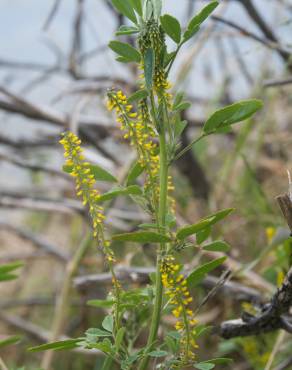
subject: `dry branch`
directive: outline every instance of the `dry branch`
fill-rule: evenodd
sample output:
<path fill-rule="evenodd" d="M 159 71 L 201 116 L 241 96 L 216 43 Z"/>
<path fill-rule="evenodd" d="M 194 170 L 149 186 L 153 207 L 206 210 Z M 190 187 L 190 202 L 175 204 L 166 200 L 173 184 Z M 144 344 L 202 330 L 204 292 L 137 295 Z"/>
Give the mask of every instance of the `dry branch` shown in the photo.
<path fill-rule="evenodd" d="M 283 283 L 277 290 L 271 299 L 270 302 L 262 306 L 261 312 L 255 316 L 247 313 L 243 313 L 241 318 L 224 322 L 218 327 L 213 331 L 226 339 L 242 336 L 258 335 L 258 334 L 270 332 L 275 330 L 282 329 L 292 334 L 292 316 L 288 314 L 292 303 L 292 266 L 287 274 Z M 292 231 L 292 203 L 288 194 L 283 194 L 276 198 L 282 211 L 284 217 L 291 231 Z"/>

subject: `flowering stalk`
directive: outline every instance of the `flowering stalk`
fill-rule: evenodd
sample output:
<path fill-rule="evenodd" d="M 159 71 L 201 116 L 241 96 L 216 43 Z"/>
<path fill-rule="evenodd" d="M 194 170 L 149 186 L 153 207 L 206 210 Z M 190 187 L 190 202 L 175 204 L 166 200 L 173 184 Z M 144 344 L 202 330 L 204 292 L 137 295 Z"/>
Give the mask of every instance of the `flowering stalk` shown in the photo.
<path fill-rule="evenodd" d="M 158 221 L 159 228 L 161 233 L 164 234 L 165 232 L 166 220 L 167 208 L 168 186 L 168 168 L 166 147 L 165 136 L 165 132 L 163 126 L 161 132 L 159 136 L 160 142 L 160 177 L 159 175 L 160 183 L 160 196 L 159 200 Z M 165 244 L 161 242 L 157 257 L 156 273 L 155 296 L 154 307 L 152 317 L 150 330 L 147 342 L 147 350 L 150 351 L 152 347 L 156 340 L 161 317 L 162 297 L 163 293 L 163 289 L 161 273 L 161 266 L 163 255 L 165 251 Z M 146 356 L 142 361 L 138 369 L 143 370 L 147 368 L 149 362 L 149 358 L 146 352 Z"/>
<path fill-rule="evenodd" d="M 120 290 L 121 288 L 116 276 L 114 269 L 115 256 L 110 246 L 111 245 L 110 241 L 106 239 L 105 235 L 104 222 L 105 219 L 104 210 L 99 201 L 101 196 L 97 189 L 94 188 L 95 180 L 89 163 L 85 161 L 85 157 L 82 153 L 83 151 L 80 146 L 81 140 L 71 132 L 65 132 L 60 142 L 63 146 L 65 151 L 64 155 L 66 159 L 66 166 L 71 167 L 70 175 L 75 178 L 77 195 L 81 197 L 84 205 L 88 206 L 90 216 L 92 221 L 93 231 L 93 235 L 99 245 L 103 251 L 110 271 L 112 275 L 112 279 L 116 302 L 114 310 L 115 320 L 115 331 L 117 332 L 120 326 L 119 309 Z"/>

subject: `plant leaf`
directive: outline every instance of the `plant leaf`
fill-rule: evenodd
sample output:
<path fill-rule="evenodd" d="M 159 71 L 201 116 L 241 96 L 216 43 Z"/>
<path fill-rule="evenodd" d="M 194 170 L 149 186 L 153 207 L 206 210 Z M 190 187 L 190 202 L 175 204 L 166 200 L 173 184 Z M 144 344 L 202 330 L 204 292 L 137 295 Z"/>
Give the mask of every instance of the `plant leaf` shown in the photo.
<path fill-rule="evenodd" d="M 223 241 L 215 241 L 213 242 L 208 244 L 204 246 L 203 247 L 204 250 L 211 251 L 226 252 L 230 250 L 230 245 Z"/>
<path fill-rule="evenodd" d="M 124 335 L 126 331 L 125 327 L 121 327 L 118 331 L 115 338 L 115 344 L 117 352 L 119 351 L 120 347 L 124 337 Z"/>
<path fill-rule="evenodd" d="M 131 168 L 128 174 L 126 182 L 127 185 L 133 184 L 138 177 L 143 173 L 144 169 L 144 168 L 137 160 Z"/>
<path fill-rule="evenodd" d="M 23 266 L 23 262 L 19 261 L 17 262 L 15 262 L 7 264 L 0 266 L 0 274 L 5 274 L 13 271 Z"/>
<path fill-rule="evenodd" d="M 129 0 L 132 6 L 138 14 L 138 15 L 142 17 L 142 5 L 141 0 Z"/>
<path fill-rule="evenodd" d="M 138 50 L 133 47 L 129 44 L 114 40 L 109 43 L 109 47 L 115 52 L 127 61 L 130 62 L 135 62 L 139 63 L 141 59 L 141 56 Z"/>
<path fill-rule="evenodd" d="M 154 51 L 152 48 L 148 48 L 145 53 L 144 63 L 145 77 L 146 87 L 148 91 L 150 91 L 152 87 L 153 79 L 155 64 L 155 58 Z"/>
<path fill-rule="evenodd" d="M 170 37 L 178 44 L 180 43 L 181 39 L 181 27 L 179 21 L 174 17 L 168 14 L 166 14 L 161 17 L 160 16 L 161 25 L 166 34 Z"/>
<path fill-rule="evenodd" d="M 132 22 L 137 23 L 137 19 L 135 13 L 133 9 L 133 5 L 131 4 L 129 0 L 112 0 L 112 3 L 115 8 L 122 14 L 132 21 Z"/>
<path fill-rule="evenodd" d="M 101 195 L 98 200 L 100 202 L 102 202 L 110 200 L 118 196 L 124 195 L 122 196 L 131 195 L 140 195 L 143 193 L 141 189 L 138 185 L 131 185 L 125 188 L 120 187 L 114 188 L 107 192 Z"/>
<path fill-rule="evenodd" d="M 107 331 L 97 328 L 90 328 L 85 332 L 86 336 L 88 336 L 92 338 L 105 337 L 111 336 L 111 332 Z"/>
<path fill-rule="evenodd" d="M 102 327 L 106 330 L 112 333 L 113 331 L 113 317 L 111 315 L 107 315 L 104 319 L 102 323 Z"/>
<path fill-rule="evenodd" d="M 190 288 L 195 286 L 197 285 L 204 279 L 207 274 L 219 266 L 225 261 L 227 257 L 222 257 L 209 262 L 204 264 L 198 267 L 190 273 L 190 274 L 187 278 L 187 283 Z"/>
<path fill-rule="evenodd" d="M 202 362 L 194 365 L 196 369 L 203 370 L 210 370 L 214 368 L 215 366 L 216 365 L 212 363 L 208 363 Z"/>
<path fill-rule="evenodd" d="M 10 272 L 13 272 L 17 269 L 23 266 L 23 263 L 19 261 L 18 262 L 14 262 L 9 264 L 5 264 L 1 266 L 0 267 L 0 281 L 7 281 L 16 279 L 19 276 Z"/>
<path fill-rule="evenodd" d="M 262 108 L 263 104 L 260 100 L 253 99 L 249 100 L 243 100 L 225 107 L 216 111 L 216 112 L 212 114 L 206 122 L 202 130 L 207 134 L 229 126 L 235 123 L 240 122 L 248 118 L 261 108 Z"/>
<path fill-rule="evenodd" d="M 191 107 L 191 103 L 186 101 L 184 102 L 183 102 L 180 104 L 176 106 L 174 110 L 179 112 L 180 111 L 186 110 Z"/>
<path fill-rule="evenodd" d="M 97 300 L 88 300 L 87 303 L 88 306 L 96 307 L 101 308 L 111 308 L 114 304 L 115 303 L 114 300 L 101 300 L 95 299 Z"/>
<path fill-rule="evenodd" d="M 134 93 L 130 96 L 129 95 L 128 101 L 129 103 L 133 103 L 133 102 L 142 100 L 147 98 L 148 94 L 148 93 L 146 89 L 143 89 L 139 90 Z"/>
<path fill-rule="evenodd" d="M 90 170 L 96 181 L 114 182 L 118 182 L 118 180 L 112 175 L 107 171 L 101 167 L 97 165 L 89 165 Z M 73 169 L 73 166 L 64 165 L 63 167 L 63 171 L 67 173 L 71 173 Z"/>
<path fill-rule="evenodd" d="M 5 339 L 0 341 L 0 348 L 1 348 L 11 345 L 15 344 L 20 341 L 21 337 L 19 336 L 11 336 Z"/>
<path fill-rule="evenodd" d="M 213 225 L 218 222 L 225 218 L 226 217 L 230 214 L 236 209 L 233 208 L 226 208 L 228 209 L 221 210 L 217 212 L 207 216 L 204 220 L 209 220 L 209 225 Z"/>
<path fill-rule="evenodd" d="M 162 0 L 153 0 L 153 7 L 154 17 L 157 21 L 158 20 L 161 14 L 162 6 Z"/>
<path fill-rule="evenodd" d="M 114 235 L 111 239 L 118 241 L 126 241 L 142 243 L 162 243 L 171 241 L 171 240 L 168 236 L 161 234 L 153 232 L 147 231 L 140 231 L 136 232 L 128 233 Z"/>
<path fill-rule="evenodd" d="M 196 234 L 196 242 L 199 244 L 203 243 L 210 235 L 212 230 L 210 225 L 204 229 L 200 231 Z"/>
<path fill-rule="evenodd" d="M 212 363 L 216 365 L 219 364 L 232 363 L 233 361 L 233 360 L 229 358 L 225 358 L 221 357 L 223 358 L 216 358 L 201 362 L 204 363 Z"/>
<path fill-rule="evenodd" d="M 213 1 L 208 4 L 196 15 L 192 18 L 188 25 L 187 29 L 184 34 L 183 36 L 184 42 L 185 42 L 191 38 L 199 29 L 201 25 L 209 16 L 215 9 L 219 4 L 218 1 Z"/>
<path fill-rule="evenodd" d="M 117 30 L 119 31 L 116 31 L 115 35 L 118 36 L 125 35 L 129 35 L 139 33 L 139 29 L 136 27 L 134 27 L 123 25 Z"/>
<path fill-rule="evenodd" d="M 42 344 L 42 345 L 29 348 L 28 351 L 33 352 L 43 351 L 48 350 L 67 350 L 78 347 L 78 343 L 83 339 L 79 338 L 77 339 L 70 339 L 62 341 L 58 341 L 50 343 Z"/>
<path fill-rule="evenodd" d="M 204 229 L 210 225 L 210 220 L 208 219 L 204 220 L 202 220 L 195 224 L 186 226 L 179 229 L 176 235 L 176 236 L 178 240 L 182 240 L 191 235 L 195 234 Z"/>

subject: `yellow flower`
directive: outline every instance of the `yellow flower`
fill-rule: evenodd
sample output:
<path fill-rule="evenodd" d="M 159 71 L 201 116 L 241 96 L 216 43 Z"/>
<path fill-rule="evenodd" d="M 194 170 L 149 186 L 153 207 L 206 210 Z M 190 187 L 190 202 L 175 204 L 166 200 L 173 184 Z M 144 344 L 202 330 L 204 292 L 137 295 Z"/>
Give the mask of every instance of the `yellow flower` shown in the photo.
<path fill-rule="evenodd" d="M 271 242 L 276 233 L 276 229 L 273 227 L 267 227 L 265 231 L 266 231 L 266 235 L 268 243 L 272 243 Z"/>
<path fill-rule="evenodd" d="M 71 132 L 65 132 L 60 142 L 63 146 L 65 151 L 64 155 L 66 159 L 65 165 L 71 168 L 70 174 L 75 178 L 77 195 L 81 198 L 84 206 L 87 205 L 88 207 L 92 222 L 93 230 L 93 236 L 97 239 L 105 254 L 107 260 L 110 264 L 115 260 L 114 255 L 110 248 L 110 243 L 104 239 L 104 226 L 105 216 L 103 207 L 99 204 L 100 195 L 99 191 L 94 188 L 95 180 L 91 168 L 90 163 L 86 162 L 82 153 L 83 151 L 80 146 L 81 142 L 77 136 Z"/>
<path fill-rule="evenodd" d="M 173 256 L 166 256 L 163 260 L 161 266 L 161 274 L 162 284 L 166 290 L 166 294 L 170 299 L 170 303 L 174 306 L 172 313 L 177 320 L 174 328 L 182 334 L 180 342 L 181 346 L 181 356 L 187 365 L 189 360 L 193 360 L 195 355 L 189 348 L 192 346 L 193 348 L 197 348 L 195 340 L 195 332 L 194 328 L 197 322 L 194 318 L 194 314 L 192 310 L 189 306 L 193 299 L 190 295 L 184 275 L 180 273 L 182 266 L 176 263 Z"/>

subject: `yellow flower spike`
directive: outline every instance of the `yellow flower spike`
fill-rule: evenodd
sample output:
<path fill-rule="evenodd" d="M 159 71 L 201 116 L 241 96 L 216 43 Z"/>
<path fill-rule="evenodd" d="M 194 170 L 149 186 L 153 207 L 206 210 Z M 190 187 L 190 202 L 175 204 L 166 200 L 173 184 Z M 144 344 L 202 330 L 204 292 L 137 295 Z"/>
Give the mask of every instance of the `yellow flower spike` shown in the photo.
<path fill-rule="evenodd" d="M 271 242 L 276 233 L 276 229 L 273 227 L 267 227 L 265 231 L 266 231 L 266 236 L 268 243 L 272 243 Z"/>
<path fill-rule="evenodd" d="M 166 291 L 166 295 L 171 298 L 170 303 L 174 306 L 172 313 L 176 319 L 178 319 L 175 325 L 175 329 L 181 332 L 182 336 L 180 342 L 182 358 L 189 359 L 193 359 L 195 356 L 191 349 L 190 351 L 190 346 L 195 349 L 197 346 L 195 342 L 191 343 L 192 337 L 192 331 L 197 322 L 194 318 L 194 312 L 189 308 L 189 304 L 193 301 L 186 285 L 186 280 L 183 274 L 180 273 L 182 266 L 176 264 L 173 256 L 166 256 L 161 265 L 162 283 Z"/>
<path fill-rule="evenodd" d="M 103 209 L 98 202 L 100 197 L 99 192 L 94 187 L 95 182 L 93 173 L 91 171 L 90 163 L 85 161 L 84 157 L 82 154 L 81 141 L 76 135 L 70 132 L 66 132 L 60 141 L 63 146 L 65 151 L 64 155 L 66 159 L 66 164 L 72 166 L 71 175 L 75 178 L 77 195 L 81 198 L 84 206 L 88 205 L 89 212 L 92 220 L 93 232 L 93 236 L 98 239 L 99 243 L 102 247 L 108 262 L 114 262 L 114 257 L 112 251 L 108 248 L 111 246 L 107 243 L 103 243 L 104 237 L 104 224 L 105 216 L 103 213 Z"/>

